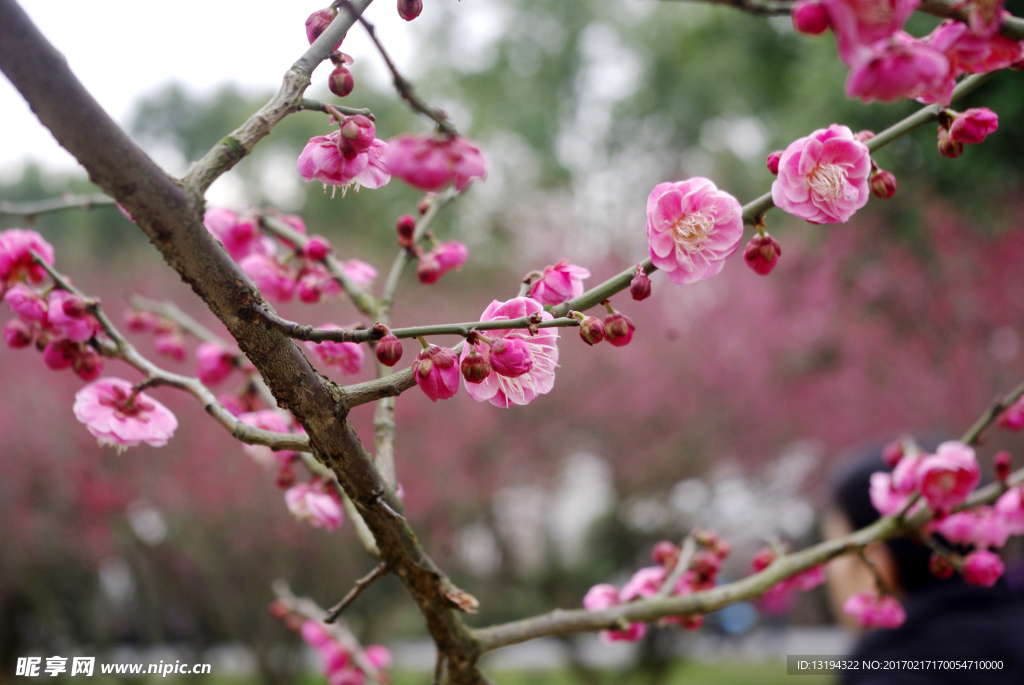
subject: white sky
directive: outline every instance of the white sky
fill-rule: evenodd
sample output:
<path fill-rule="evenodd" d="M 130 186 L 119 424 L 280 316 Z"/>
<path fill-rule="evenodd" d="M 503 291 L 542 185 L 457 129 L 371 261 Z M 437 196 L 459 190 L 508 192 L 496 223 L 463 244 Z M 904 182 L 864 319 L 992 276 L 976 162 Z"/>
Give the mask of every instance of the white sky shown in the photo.
<path fill-rule="evenodd" d="M 285 72 L 308 46 L 304 30 L 305 18 L 330 0 L 228 2 L 223 0 L 176 0 L 167 4 L 134 0 L 18 0 L 46 37 L 64 54 L 77 77 L 114 119 L 124 126 L 136 100 L 173 81 L 193 89 L 205 93 L 228 81 L 262 90 L 278 88 Z M 0 74 L 0 180 L 16 180 L 25 161 L 32 159 L 55 171 L 79 168 L 77 163 L 45 130 L 7 79 Z M 408 60 L 410 40 L 428 16 L 430 2 L 418 20 L 407 24 L 398 17 L 393 0 L 378 0 L 367 10 L 366 17 L 375 24 L 384 45 L 401 68 Z M 371 78 L 384 79 L 383 64 L 360 28 L 352 29 L 343 49 L 361 64 L 372 68 Z M 330 69 L 328 62 L 313 73 L 314 84 L 322 83 Z M 358 89 L 346 104 L 357 106 Z"/>

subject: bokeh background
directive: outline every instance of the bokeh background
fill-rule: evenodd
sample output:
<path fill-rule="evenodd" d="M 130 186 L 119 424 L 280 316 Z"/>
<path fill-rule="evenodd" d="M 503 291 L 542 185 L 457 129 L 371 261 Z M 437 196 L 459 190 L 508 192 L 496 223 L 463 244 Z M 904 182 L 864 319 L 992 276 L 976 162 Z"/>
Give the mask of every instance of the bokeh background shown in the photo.
<path fill-rule="evenodd" d="M 646 562 L 652 544 L 699 526 L 715 529 L 734 544 L 726 578 L 746 575 L 753 551 L 775 535 L 799 547 L 817 540 L 816 515 L 827 504 L 829 474 L 851 454 L 878 446 L 902 433 L 950 438 L 963 432 L 992 399 L 1024 378 L 1024 166 L 1024 76 L 999 73 L 962 105 L 991 107 L 1000 117 L 999 132 L 955 161 L 937 154 L 934 126 L 926 126 L 875 156 L 900 179 L 896 197 L 872 201 L 846 225 L 814 226 L 772 211 L 767 226 L 783 245 L 783 260 L 769 277 L 756 276 L 736 254 L 718 278 L 683 288 L 655 275 L 653 297 L 639 304 L 620 294 L 612 303 L 635 321 L 637 333 L 629 347 L 587 346 L 565 331 L 555 390 L 527 407 L 503 410 L 459 396 L 434 405 L 414 389 L 397 400 L 399 478 L 410 517 L 429 553 L 483 605 L 475 626 L 516 618 L 556 607 L 577 607 L 590 584 L 621 581 Z M 470 264 L 428 288 L 407 275 L 395 311 L 395 325 L 474 320 L 491 300 L 514 297 L 523 274 L 564 258 L 592 269 L 591 285 L 637 262 L 646 254 L 644 211 L 647 194 L 657 182 L 704 175 L 745 202 L 769 189 L 766 154 L 834 121 L 877 132 L 916 109 L 912 103 L 866 106 L 843 98 L 844 71 L 829 35 L 815 40 L 794 34 L 787 17 L 765 19 L 706 5 L 642 0 L 431 2 L 410 27 L 395 27 L 393 5 L 372 6 L 367 16 L 391 32 L 400 61 L 422 97 L 446 109 L 459 129 L 482 143 L 491 173 L 441 216 L 436 232 L 470 246 Z M 293 521 L 272 478 L 188 397 L 167 389 L 153 392 L 178 415 L 182 428 L 166 448 L 135 447 L 122 455 L 99 448 L 70 412 L 78 378 L 47 370 L 33 350 L 0 350 L 0 682 L 10 681 L 15 657 L 36 653 L 183 654 L 198 662 L 218 658 L 243 682 L 289 682 L 308 667 L 300 643 L 267 613 L 272 579 L 286 577 L 295 591 L 331 605 L 371 566 L 349 527 L 330 535 Z M 521 682 L 770 682 L 773 672 L 735 662 L 779 659 L 792 635 L 835 635 L 823 595 L 812 593 L 784 606 L 743 605 L 712 616 L 698 635 L 656 630 L 639 646 L 604 651 L 589 638 L 550 642 L 511 667 L 543 665 Z M 322 114 L 294 114 L 211 191 L 211 201 L 240 209 L 265 206 L 299 214 L 346 257 L 361 257 L 385 273 L 395 253 L 394 220 L 415 208 L 419 195 L 401 183 L 335 199 L 297 176 L 293 162 L 307 139 L 328 131 Z M 40 216 L 33 224 L 57 249 L 57 266 L 118 316 L 132 294 L 173 300 L 215 331 L 224 330 L 165 265 L 140 232 L 113 208 Z M 121 82 L 125 128 L 170 171 L 179 173 L 267 99 L 274 88 L 220 71 L 216 82 Z M 406 670 L 425 662 L 422 619 L 395 580 L 373 586 L 345 615 L 363 641 L 391 644 Z M 0 200 L 23 201 L 93 190 L 83 174 L 44 151 L 30 159 L 12 149 L 1 158 Z M 352 36 L 357 88 L 344 104 L 372 108 L 380 137 L 428 129 L 393 94 L 374 54 Z M 313 324 L 358 322 L 358 312 L 341 300 L 314 305 L 282 305 L 284 316 Z M 261 77 L 271 85 L 304 47 L 301 22 L 313 7 L 291 8 L 290 53 Z M 986 469 L 995 450 L 1009 448 L 1021 465 L 1021 439 L 996 432 L 978 453 Z M 363 406 L 352 417 L 365 443 L 372 442 L 372 409 Z M 157 22 L 135 26 L 159 42 L 171 40 Z M 938 22 L 916 15 L 909 30 L 920 36 Z M 333 101 L 318 70 L 311 95 Z M 191 374 L 195 363 L 161 359 L 164 367 Z M 93 16 L 96 35 L 115 41 L 116 33 Z M 107 372 L 135 379 L 135 371 L 112 363 Z M 0 216 L 0 228 L 26 225 L 23 219 Z M 187 38 L 178 33 L 166 50 L 172 57 Z M 240 67 L 261 42 L 237 50 Z M 152 339 L 134 337 L 141 350 L 152 353 Z"/>

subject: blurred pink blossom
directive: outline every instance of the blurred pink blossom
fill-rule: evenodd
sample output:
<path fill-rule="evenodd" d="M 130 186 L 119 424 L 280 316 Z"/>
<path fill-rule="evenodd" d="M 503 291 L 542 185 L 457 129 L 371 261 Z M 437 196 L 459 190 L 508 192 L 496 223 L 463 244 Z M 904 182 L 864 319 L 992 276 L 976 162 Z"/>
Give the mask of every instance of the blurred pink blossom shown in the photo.
<path fill-rule="evenodd" d="M 240 261 L 251 254 L 256 254 L 266 256 L 272 256 L 276 250 L 273 240 L 261 232 L 257 226 L 256 220 L 252 218 L 241 219 L 236 212 L 225 208 L 213 207 L 206 210 L 204 217 L 204 225 L 211 234 L 222 243 L 229 254 L 236 261 Z"/>
<path fill-rule="evenodd" d="M 365 352 L 361 344 L 349 342 L 342 342 L 326 341 L 318 343 L 306 340 L 305 346 L 310 351 L 326 366 L 336 369 L 344 375 L 355 375 L 361 370 L 365 356 Z M 320 325 L 317 330 L 342 330 L 341 326 L 331 323 Z"/>
<path fill-rule="evenodd" d="M 0 295 L 16 281 L 23 280 L 38 284 L 47 276 L 46 271 L 34 262 L 31 255 L 31 249 L 40 255 L 43 261 L 52 266 L 54 261 L 54 251 L 52 246 L 35 231 L 28 229 L 11 228 L 0 233 Z"/>
<path fill-rule="evenodd" d="M 616 606 L 620 604 L 618 587 L 608 584 L 599 584 L 590 588 L 583 600 L 583 607 L 589 611 L 598 611 Z M 639 622 L 633 622 L 626 631 L 618 630 L 608 630 L 600 631 L 599 636 L 604 642 L 609 643 L 620 641 L 637 641 L 646 635 L 646 624 Z"/>
<path fill-rule="evenodd" d="M 296 285 L 296 273 L 289 267 L 279 262 L 275 256 L 268 256 L 260 254 L 251 254 L 243 259 L 239 264 L 240 268 L 249 276 L 267 299 L 279 302 L 287 302 L 292 299 Z"/>
<path fill-rule="evenodd" d="M 903 624 L 907 618 L 904 608 L 896 598 L 890 595 L 879 596 L 873 593 L 858 593 L 851 596 L 844 604 L 843 611 L 854 618 L 864 628 L 895 628 Z"/>
<path fill-rule="evenodd" d="M 384 161 L 388 171 L 415 188 L 426 191 L 438 191 L 453 181 L 457 191 L 461 191 L 473 178 L 486 178 L 486 162 L 478 147 L 473 141 L 461 136 L 441 137 L 430 134 L 421 135 L 403 134 L 388 141 L 389 148 Z"/>
<path fill-rule="evenodd" d="M 427 253 L 421 256 L 417 265 L 416 273 L 418 278 L 422 283 L 429 284 L 435 283 L 444 275 L 450 271 L 463 268 L 462 267 L 468 259 L 468 249 L 463 243 L 456 241 L 447 241 L 437 245 Z"/>
<path fill-rule="evenodd" d="M 964 558 L 961 570 L 964 581 L 971 585 L 986 587 L 992 587 L 1004 573 L 1005 567 L 1000 557 L 991 551 L 979 550 L 970 553 Z"/>
<path fill-rule="evenodd" d="M 284 496 L 287 507 L 298 519 L 308 521 L 311 526 L 333 531 L 340 527 L 344 519 L 342 508 L 337 498 L 332 494 L 324 491 L 320 482 L 298 484 L 286 490 Z"/>
<path fill-rule="evenodd" d="M 217 344 L 209 342 L 203 342 L 195 350 L 197 365 L 197 375 L 204 384 L 212 385 L 223 382 L 236 366 L 237 354 L 227 351 Z"/>

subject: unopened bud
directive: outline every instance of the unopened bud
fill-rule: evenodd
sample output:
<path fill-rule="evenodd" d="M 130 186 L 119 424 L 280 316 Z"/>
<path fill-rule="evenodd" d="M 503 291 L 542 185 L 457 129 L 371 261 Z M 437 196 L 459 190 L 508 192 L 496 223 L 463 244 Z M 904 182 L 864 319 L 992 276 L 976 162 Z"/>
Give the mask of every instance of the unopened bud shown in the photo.
<path fill-rule="evenodd" d="M 1012 468 L 1011 458 L 1009 452 L 1005 451 L 1001 451 L 995 455 L 993 464 L 996 479 L 1005 484 L 1010 475 Z"/>
<path fill-rule="evenodd" d="M 33 340 L 33 335 L 31 327 L 26 323 L 19 319 L 10 319 L 4 326 L 3 333 L 5 342 L 10 349 L 20 349 L 30 346 Z"/>
<path fill-rule="evenodd" d="M 668 541 L 660 541 L 654 547 L 652 551 L 652 558 L 654 562 L 662 566 L 669 571 L 673 569 L 678 561 L 680 553 L 680 549 L 674 544 Z"/>
<path fill-rule="evenodd" d="M 814 0 L 798 0 L 790 10 L 794 28 L 799 32 L 808 35 L 819 35 L 828 29 L 830 25 L 827 13 L 822 5 Z"/>
<path fill-rule="evenodd" d="M 328 86 L 332 93 L 339 97 L 345 97 L 351 93 L 354 87 L 354 80 L 350 71 L 343 65 L 338 65 L 331 73 L 328 78 Z"/>
<path fill-rule="evenodd" d="M 399 217 L 396 223 L 396 231 L 398 235 L 398 243 L 400 247 L 410 248 L 414 245 L 413 241 L 416 225 L 416 219 L 411 215 L 407 214 Z"/>
<path fill-rule="evenodd" d="M 882 451 L 882 458 L 884 463 L 890 468 L 895 468 L 905 454 L 901 440 L 895 440 L 884 447 Z"/>
<path fill-rule="evenodd" d="M 312 274 L 308 274 L 300 278 L 297 284 L 296 291 L 301 302 L 308 304 L 314 304 L 320 301 L 322 295 L 322 291 L 319 278 Z"/>
<path fill-rule="evenodd" d="M 392 367 L 399 362 L 403 354 L 403 348 L 400 340 L 393 334 L 389 331 L 386 335 L 377 342 L 376 349 L 376 355 L 379 362 L 385 366 Z"/>
<path fill-rule="evenodd" d="M 775 561 L 777 554 L 771 547 L 765 547 L 756 552 L 752 561 L 752 568 L 755 573 L 762 571 Z"/>
<path fill-rule="evenodd" d="M 950 578 L 953 574 L 955 569 L 949 559 L 933 552 L 929 560 L 929 569 L 935 577 L 944 580 Z"/>
<path fill-rule="evenodd" d="M 880 170 L 872 176 L 870 180 L 870 185 L 872 193 L 877 197 L 881 199 L 886 199 L 890 198 L 895 194 L 897 187 L 897 180 L 894 174 L 886 170 Z"/>
<path fill-rule="evenodd" d="M 326 238 L 318 235 L 313 235 L 307 242 L 303 249 L 303 253 L 306 258 L 315 261 L 321 261 L 327 257 L 331 250 L 330 244 Z"/>
<path fill-rule="evenodd" d="M 779 165 L 783 152 L 782 150 L 778 150 L 768 155 L 766 163 L 768 169 L 773 175 L 777 175 L 779 171 Z"/>
<path fill-rule="evenodd" d="M 311 45 L 316 40 L 331 23 L 337 12 L 332 5 L 312 13 L 305 21 L 305 28 L 308 41 Z"/>
<path fill-rule="evenodd" d="M 963 143 L 957 142 L 950 139 L 948 130 L 944 127 L 940 127 L 938 133 L 938 149 L 941 155 L 948 158 L 953 159 L 957 158 L 963 154 Z"/>
<path fill-rule="evenodd" d="M 462 360 L 460 367 L 461 372 L 466 382 L 469 383 L 478 384 L 487 379 L 490 374 L 490 367 L 485 358 L 474 350 Z"/>
<path fill-rule="evenodd" d="M 437 259 L 429 256 L 425 256 L 420 259 L 417 265 L 416 274 L 418 279 L 425 284 L 432 284 L 437 282 L 442 274 L 442 268 Z"/>
<path fill-rule="evenodd" d="M 641 301 L 647 298 L 651 295 L 651 281 L 645 273 L 640 265 L 638 265 L 634 276 L 630 284 L 630 293 L 634 300 Z"/>
<path fill-rule="evenodd" d="M 422 0 L 398 0 L 397 5 L 399 17 L 407 21 L 411 21 L 420 15 L 423 8 L 423 4 Z"/>
<path fill-rule="evenodd" d="M 287 489 L 296 483 L 296 476 L 290 465 L 286 464 L 281 467 L 276 476 L 276 485 L 281 489 Z"/>
<path fill-rule="evenodd" d="M 76 294 L 71 294 L 62 302 L 62 311 L 68 316 L 74 318 L 81 318 L 87 314 L 87 306 L 84 300 Z"/>
<path fill-rule="evenodd" d="M 622 347 L 628 345 L 632 339 L 635 327 L 630 319 L 626 316 L 617 312 L 605 317 L 604 324 L 607 341 L 614 346 Z"/>
<path fill-rule="evenodd" d="M 776 266 L 781 255 L 781 246 L 769 233 L 755 234 L 748 243 L 743 254 L 744 261 L 752 270 L 761 275 L 768 275 Z"/>
<path fill-rule="evenodd" d="M 417 210 L 420 215 L 424 215 L 430 208 L 434 202 L 434 198 L 430 195 L 426 195 L 419 200 L 417 204 Z"/>
<path fill-rule="evenodd" d="M 91 382 L 99 378 L 103 370 L 103 358 L 91 347 L 83 346 L 81 350 L 72 365 L 73 371 L 77 375 L 84 381 Z"/>
<path fill-rule="evenodd" d="M 340 127 L 341 137 L 345 139 L 347 145 L 356 151 L 361 152 L 369 149 L 375 138 L 375 128 L 373 123 L 368 117 L 361 115 L 355 115 L 345 119 Z"/>
<path fill-rule="evenodd" d="M 604 324 L 598 318 L 591 316 L 585 316 L 580 323 L 580 336 L 582 340 L 590 346 L 599 343 L 605 339 L 606 335 Z"/>

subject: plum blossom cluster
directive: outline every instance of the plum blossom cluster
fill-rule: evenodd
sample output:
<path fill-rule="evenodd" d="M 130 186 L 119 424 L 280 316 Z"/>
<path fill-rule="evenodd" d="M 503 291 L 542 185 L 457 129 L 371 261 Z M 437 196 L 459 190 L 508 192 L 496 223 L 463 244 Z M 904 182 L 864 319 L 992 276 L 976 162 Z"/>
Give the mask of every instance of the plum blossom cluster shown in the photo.
<path fill-rule="evenodd" d="M 902 30 L 904 25 L 921 0 L 800 0 L 793 6 L 792 15 L 795 29 L 816 36 L 830 27 L 835 34 L 839 57 L 851 69 L 846 85 L 847 96 L 869 102 L 875 101 L 892 102 L 906 97 L 925 103 L 948 104 L 957 79 L 960 75 L 985 73 L 1008 67 L 1024 59 L 1024 43 L 999 35 L 999 29 L 1008 13 L 1003 11 L 1003 2 L 985 3 L 970 3 L 970 22 L 946 21 L 924 38 L 916 38 Z"/>
<path fill-rule="evenodd" d="M 388 154 L 388 144 L 376 138 L 373 122 L 363 115 L 355 115 L 339 121 L 339 129 L 325 136 L 317 136 L 309 140 L 297 160 L 298 171 L 306 182 L 315 181 L 341 189 L 343 197 L 350 188 L 356 191 L 361 187 L 377 189 L 388 184 L 392 175 L 385 164 L 385 158 Z"/>
<path fill-rule="evenodd" d="M 796 591 L 807 592 L 826 582 L 823 566 L 815 566 L 807 570 L 785 579 L 774 585 L 762 595 L 761 602 L 765 608 L 775 613 L 790 606 Z M 753 573 L 759 573 L 772 564 L 778 557 L 778 551 L 771 547 L 764 547 L 754 554 L 751 565 Z"/>
<path fill-rule="evenodd" d="M 15 228 L 0 232 L 0 291 L 4 301 L 17 317 L 7 321 L 3 327 L 4 342 L 12 349 L 23 349 L 34 345 L 42 354 L 45 365 L 52 370 L 72 369 L 83 381 L 95 381 L 103 371 L 103 359 L 89 341 L 102 332 L 99 324 L 83 297 L 54 286 L 43 287 L 47 273 L 33 258 L 33 252 L 48 265 L 53 266 L 54 250 L 36 231 Z"/>
<path fill-rule="evenodd" d="M 275 302 L 289 302 L 295 297 L 307 304 L 318 303 L 323 297 L 334 297 L 342 294 L 342 287 L 323 262 L 333 251 L 327 238 L 317 235 L 310 236 L 301 248 L 281 238 L 281 243 L 288 252 L 284 259 L 278 257 L 277 242 L 259 229 L 259 221 L 254 217 L 241 216 L 232 210 L 223 208 L 209 208 L 204 217 L 204 224 L 209 232 L 222 243 L 230 255 L 261 290 L 265 297 Z M 342 272 L 358 287 L 368 287 L 376 277 L 378 272 L 373 266 L 357 259 L 338 262 Z M 278 218 L 300 234 L 307 235 L 306 227 L 300 216 L 279 214 Z"/>
<path fill-rule="evenodd" d="M 337 530 L 345 520 L 340 500 L 332 486 L 320 479 L 315 479 L 307 483 L 297 484 L 287 489 L 284 494 L 287 507 L 294 516 L 301 521 L 307 521 L 311 526 L 331 531 Z"/>
<path fill-rule="evenodd" d="M 391 666 L 392 658 L 389 650 L 381 645 L 369 645 L 363 648 L 350 636 L 348 641 L 342 639 L 333 628 L 291 609 L 283 601 L 277 600 L 270 604 L 270 614 L 282 622 L 287 628 L 300 634 L 303 639 L 320 657 L 323 674 L 330 685 L 363 685 L 367 680 L 367 668 L 379 671 Z M 376 673 L 377 680 L 383 683 L 387 682 L 384 673 Z"/>

